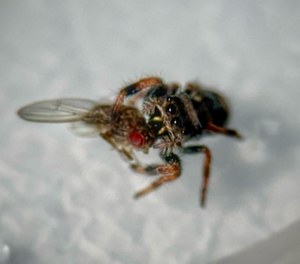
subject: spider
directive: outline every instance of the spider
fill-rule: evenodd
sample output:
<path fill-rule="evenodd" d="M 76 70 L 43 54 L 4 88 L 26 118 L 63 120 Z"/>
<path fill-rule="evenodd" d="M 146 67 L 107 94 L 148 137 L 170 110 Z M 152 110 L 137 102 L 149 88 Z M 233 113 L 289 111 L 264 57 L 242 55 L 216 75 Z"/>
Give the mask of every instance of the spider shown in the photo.
<path fill-rule="evenodd" d="M 150 185 L 137 193 L 134 197 L 138 198 L 154 190 L 165 183 L 177 179 L 181 174 L 181 164 L 179 156 L 173 152 L 178 151 L 184 154 L 204 153 L 204 167 L 201 191 L 200 204 L 203 208 L 205 206 L 210 170 L 210 165 L 212 157 L 209 148 L 203 145 L 184 146 L 185 142 L 190 140 L 199 138 L 202 134 L 215 133 L 241 138 L 241 136 L 235 129 L 229 129 L 225 127 L 229 114 L 229 108 L 224 98 L 219 93 L 204 89 L 197 83 L 188 83 L 183 92 L 178 91 L 180 86 L 176 83 L 170 84 L 165 84 L 162 79 L 155 77 L 147 77 L 140 80 L 123 88 L 118 95 L 113 107 L 112 116 L 112 120 L 116 120 L 127 97 L 131 97 L 130 103 L 135 104 L 138 99 L 144 99 L 142 113 L 148 115 L 148 120 L 147 124 L 152 128 L 157 143 L 152 147 L 161 149 L 160 155 L 168 163 L 162 167 L 158 165 L 142 166 L 138 164 L 133 164 L 132 168 L 138 172 L 148 175 L 159 175 L 161 176 Z"/>

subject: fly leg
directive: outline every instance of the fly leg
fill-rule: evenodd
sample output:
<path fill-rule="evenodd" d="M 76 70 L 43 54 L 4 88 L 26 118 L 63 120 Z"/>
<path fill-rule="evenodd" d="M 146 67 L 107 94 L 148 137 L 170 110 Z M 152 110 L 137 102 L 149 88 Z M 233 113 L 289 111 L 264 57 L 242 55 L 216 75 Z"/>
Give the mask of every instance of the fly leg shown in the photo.
<path fill-rule="evenodd" d="M 138 166 L 140 164 L 136 157 L 131 149 L 129 150 L 123 147 L 120 148 L 115 142 L 112 138 L 112 135 L 110 131 L 106 131 L 108 132 L 102 133 L 99 135 L 106 140 L 110 145 L 118 151 L 123 158 L 125 157 L 127 162 L 130 163 L 132 163 L 132 167 L 134 165 Z"/>
<path fill-rule="evenodd" d="M 205 155 L 204 164 L 203 169 L 204 169 L 203 173 L 201 190 L 201 194 L 200 203 L 201 207 L 203 207 L 205 206 L 207 190 L 208 186 L 210 170 L 211 159 L 212 159 L 211 153 L 209 149 L 205 146 L 189 146 L 183 148 L 183 153 L 188 154 L 204 153 Z"/>
<path fill-rule="evenodd" d="M 155 165 L 143 167 L 141 166 L 132 166 L 133 169 L 138 172 L 141 173 L 149 175 L 162 175 L 150 185 L 147 187 L 136 193 L 134 197 L 138 198 L 154 190 L 163 184 L 167 182 L 172 181 L 176 179 L 180 176 L 181 172 L 180 160 L 178 156 L 172 153 L 171 154 L 165 157 L 165 162 L 166 160 L 167 164 L 161 165 Z"/>

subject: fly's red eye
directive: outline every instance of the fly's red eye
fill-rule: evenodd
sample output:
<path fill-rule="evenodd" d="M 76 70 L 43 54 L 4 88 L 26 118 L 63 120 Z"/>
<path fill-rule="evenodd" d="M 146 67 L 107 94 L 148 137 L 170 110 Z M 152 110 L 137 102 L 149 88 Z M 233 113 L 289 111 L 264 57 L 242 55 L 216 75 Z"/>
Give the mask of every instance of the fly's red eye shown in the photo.
<path fill-rule="evenodd" d="M 142 147 L 144 143 L 145 138 L 143 137 L 145 136 L 136 131 L 134 131 L 129 134 L 129 140 L 132 145 L 136 147 Z"/>

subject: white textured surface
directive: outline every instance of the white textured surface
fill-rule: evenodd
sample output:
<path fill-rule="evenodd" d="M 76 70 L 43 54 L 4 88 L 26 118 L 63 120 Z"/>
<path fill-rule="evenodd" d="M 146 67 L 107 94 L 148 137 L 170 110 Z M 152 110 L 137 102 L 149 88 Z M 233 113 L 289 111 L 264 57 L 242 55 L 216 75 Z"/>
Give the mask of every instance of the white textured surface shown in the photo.
<path fill-rule="evenodd" d="M 298 264 L 300 259 L 300 254 L 299 250 L 300 240 L 299 231 L 300 225 L 300 221 L 298 221 L 290 225 L 289 227 L 285 228 L 279 232 L 272 234 L 269 238 L 255 244 L 235 254 L 226 257 L 218 261 L 214 262 L 214 264 L 239 264 L 241 263 L 246 264 L 261 263 L 284 264 Z"/>
<path fill-rule="evenodd" d="M 300 218 L 299 114 L 300 56 L 300 1 L 210 1 L 107 1 L 5 0 L 0 2 L 0 75 L 1 79 L 0 102 L 1 133 L 0 148 L 0 263 L 19 264 L 58 263 L 207 263 L 239 251 L 285 227 Z M 245 137 L 243 142 L 220 136 L 205 138 L 201 142 L 211 148 L 214 157 L 207 209 L 201 210 L 198 205 L 202 156 L 183 157 L 183 175 L 179 180 L 138 201 L 132 199 L 133 193 L 148 184 L 150 180 L 134 173 L 106 143 L 99 139 L 80 139 L 69 133 L 64 125 L 36 124 L 19 120 L 15 113 L 19 107 L 38 100 L 65 97 L 80 97 L 94 100 L 115 96 L 124 83 L 144 76 L 160 74 L 166 81 L 184 82 L 198 80 L 223 92 L 231 100 L 232 112 L 231 127 L 238 128 Z"/>

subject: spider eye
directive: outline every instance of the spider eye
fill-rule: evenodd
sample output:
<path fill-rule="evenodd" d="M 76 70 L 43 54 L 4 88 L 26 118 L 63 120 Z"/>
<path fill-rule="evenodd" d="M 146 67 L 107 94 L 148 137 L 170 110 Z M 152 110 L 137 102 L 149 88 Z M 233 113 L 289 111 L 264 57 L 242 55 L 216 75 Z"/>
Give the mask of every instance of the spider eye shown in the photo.
<path fill-rule="evenodd" d="M 171 120 L 171 124 L 177 126 L 178 127 L 182 127 L 183 126 L 183 122 L 181 118 L 177 117 L 176 117 Z"/>
<path fill-rule="evenodd" d="M 166 108 L 166 112 L 172 115 L 175 115 L 177 112 L 177 107 L 173 104 L 169 104 Z"/>

